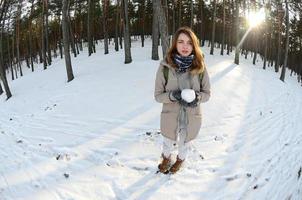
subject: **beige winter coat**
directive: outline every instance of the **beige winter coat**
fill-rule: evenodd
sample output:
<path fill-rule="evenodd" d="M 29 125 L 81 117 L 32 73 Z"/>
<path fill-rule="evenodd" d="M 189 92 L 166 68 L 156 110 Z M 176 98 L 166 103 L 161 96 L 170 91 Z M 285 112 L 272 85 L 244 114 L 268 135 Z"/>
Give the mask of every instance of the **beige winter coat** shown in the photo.
<path fill-rule="evenodd" d="M 168 65 L 165 60 L 161 61 L 156 75 L 155 88 L 154 96 L 156 101 L 163 104 L 161 115 L 160 123 L 160 127 L 162 135 L 170 139 L 175 140 L 177 136 L 178 122 L 178 117 L 181 106 L 176 102 L 171 100 L 169 96 L 172 91 L 180 89 L 179 88 L 175 69 Z M 187 136 L 185 142 L 191 141 L 192 139 L 196 138 L 199 132 L 201 125 L 202 117 L 200 103 L 208 101 L 210 97 L 210 82 L 208 73 L 206 68 L 202 80 L 200 84 L 199 75 L 193 75 L 191 81 L 192 89 L 198 93 L 198 106 L 194 108 L 187 107 L 188 124 L 187 127 Z M 162 66 L 167 66 L 169 69 L 169 73 L 167 83 L 165 87 L 165 80 L 163 72 L 164 67 Z"/>

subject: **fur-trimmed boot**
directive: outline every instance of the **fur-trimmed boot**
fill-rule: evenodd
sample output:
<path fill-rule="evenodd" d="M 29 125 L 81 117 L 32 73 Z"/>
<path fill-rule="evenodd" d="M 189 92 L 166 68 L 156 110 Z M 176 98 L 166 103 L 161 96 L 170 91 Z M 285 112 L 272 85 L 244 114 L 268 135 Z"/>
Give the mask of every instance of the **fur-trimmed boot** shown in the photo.
<path fill-rule="evenodd" d="M 177 157 L 177 160 L 176 161 L 171 167 L 169 170 L 169 172 L 173 174 L 177 172 L 180 168 L 182 165 L 184 161 L 184 160 L 179 159 L 178 155 Z"/>
<path fill-rule="evenodd" d="M 162 159 L 163 157 L 162 161 L 158 166 L 159 171 L 162 173 L 167 173 L 169 170 L 171 163 L 170 155 L 169 157 L 165 157 L 162 153 Z"/>

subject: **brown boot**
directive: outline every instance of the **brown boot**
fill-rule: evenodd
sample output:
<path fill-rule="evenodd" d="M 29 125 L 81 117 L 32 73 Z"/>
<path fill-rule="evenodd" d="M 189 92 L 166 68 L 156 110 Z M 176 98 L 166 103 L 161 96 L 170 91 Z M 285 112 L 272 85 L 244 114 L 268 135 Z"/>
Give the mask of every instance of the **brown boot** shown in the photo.
<path fill-rule="evenodd" d="M 170 155 L 169 157 L 165 157 L 162 153 L 162 158 L 163 158 L 162 162 L 158 165 L 158 168 L 161 173 L 167 173 L 169 169 L 171 162 Z"/>
<path fill-rule="evenodd" d="M 170 173 L 174 174 L 175 173 L 179 170 L 182 165 L 182 162 L 183 164 L 184 160 L 179 159 L 177 155 L 177 160 L 176 161 L 172 166 L 169 171 L 170 171 Z"/>

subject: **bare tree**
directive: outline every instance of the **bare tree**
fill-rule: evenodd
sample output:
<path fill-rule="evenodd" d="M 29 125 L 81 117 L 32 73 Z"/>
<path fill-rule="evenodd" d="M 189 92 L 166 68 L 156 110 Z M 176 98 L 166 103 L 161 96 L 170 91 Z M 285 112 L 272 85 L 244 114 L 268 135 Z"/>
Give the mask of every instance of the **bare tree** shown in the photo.
<path fill-rule="evenodd" d="M 33 39 L 32 24 L 32 15 L 34 7 L 34 0 L 31 0 L 30 2 L 31 4 L 30 17 L 28 21 L 29 26 L 28 24 L 29 32 L 28 30 L 29 36 L 28 34 L 29 40 L 29 53 L 31 66 L 32 72 L 34 72 L 33 57 Z"/>
<path fill-rule="evenodd" d="M 0 75 L 4 88 L 4 89 L 6 93 L 7 99 L 8 99 L 12 96 L 8 83 L 6 76 L 5 68 L 3 60 L 3 50 L 2 46 L 3 42 L 3 28 L 4 28 L 2 24 L 4 24 L 5 23 L 1 23 L 3 19 L 4 20 L 5 20 L 3 16 L 6 14 L 8 5 L 8 0 L 0 0 L 0 7 L 3 9 L 0 9 L 0 27 L 1 31 L 0 42 Z M 2 86 L 1 89 L 2 91 Z"/>
<path fill-rule="evenodd" d="M 284 64 L 283 64 L 281 73 L 280 80 L 284 82 L 285 78 L 286 69 L 288 61 L 289 42 L 289 31 L 290 27 L 289 18 L 289 13 L 288 0 L 285 0 L 286 8 L 286 36 L 285 49 L 285 53 Z"/>
<path fill-rule="evenodd" d="M 268 38 L 270 33 L 269 32 L 269 28 L 270 24 L 268 14 L 269 16 L 270 9 L 270 5 L 268 2 L 265 7 L 265 26 L 264 30 L 265 32 L 265 39 L 264 56 L 263 69 L 266 69 L 267 58 L 268 50 Z"/>
<path fill-rule="evenodd" d="M 159 32 L 158 19 L 157 15 L 156 2 L 155 4 L 153 0 L 152 7 L 153 5 L 153 12 L 152 29 L 152 60 L 159 60 L 158 51 L 158 46 Z"/>
<path fill-rule="evenodd" d="M 280 63 L 281 45 L 281 39 L 282 25 L 282 21 L 284 13 L 282 6 L 282 3 L 281 5 L 280 0 L 277 0 L 278 2 L 277 18 L 278 20 L 278 30 L 279 28 L 278 32 L 277 47 L 277 56 L 275 64 L 275 72 L 278 72 L 279 71 Z"/>
<path fill-rule="evenodd" d="M 161 38 L 162 48 L 163 54 L 163 56 L 164 58 L 168 50 L 169 46 L 169 37 L 167 31 L 167 22 L 165 13 L 162 5 L 160 0 L 154 0 L 153 3 L 155 3 L 156 13 L 159 19 L 158 20 L 159 26 L 159 30 Z"/>
<path fill-rule="evenodd" d="M 203 0 L 199 0 L 200 8 L 200 25 L 199 29 L 200 33 L 199 32 L 200 39 L 199 37 L 200 41 L 200 45 L 203 46 L 204 46 L 204 45 L 205 37 L 204 39 L 205 34 L 203 33 L 205 33 L 204 28 L 205 27 L 204 24 L 204 19 L 203 4 Z"/>
<path fill-rule="evenodd" d="M 48 65 L 51 65 L 52 60 L 51 57 L 51 51 L 49 43 L 49 33 L 48 28 L 49 30 L 48 19 L 48 12 L 49 8 L 48 7 L 48 0 L 43 0 L 43 15 L 45 24 L 44 27 L 44 31 L 45 45 L 45 49 L 47 52 L 47 59 Z"/>
<path fill-rule="evenodd" d="M 94 5 L 94 0 L 88 0 L 88 9 L 87 26 L 87 32 L 88 48 L 88 56 L 90 56 L 93 52 L 93 39 L 92 35 L 93 21 L 94 16 L 93 18 L 94 11 L 93 13 Z"/>
<path fill-rule="evenodd" d="M 193 0 L 191 0 L 190 5 L 190 12 L 191 10 L 190 17 L 190 28 L 193 29 L 193 24 L 194 26 L 193 22 L 194 24 L 194 13 Z"/>
<path fill-rule="evenodd" d="M 226 16 L 225 7 L 225 0 L 223 0 L 223 9 L 222 7 L 223 11 L 223 23 L 222 38 L 221 51 L 221 55 L 225 54 L 224 53 L 225 41 L 225 14 Z"/>
<path fill-rule="evenodd" d="M 235 17 L 236 22 L 235 23 L 235 29 L 236 33 L 235 37 L 236 41 L 235 59 L 234 62 L 235 64 L 239 65 L 239 53 L 240 49 L 239 40 L 239 0 L 236 0 L 235 2 L 236 6 Z"/>
<path fill-rule="evenodd" d="M 69 6 L 69 0 L 63 0 L 62 15 L 62 27 L 63 37 L 64 51 L 65 61 L 67 73 L 68 82 L 73 80 L 74 78 L 71 62 L 69 46 L 70 39 L 69 36 L 69 30 L 68 13 L 67 13 Z"/>
<path fill-rule="evenodd" d="M 20 28 L 21 12 L 22 4 L 22 0 L 19 0 L 18 5 L 16 20 L 16 43 L 17 63 L 17 67 L 18 67 L 20 71 L 20 75 L 23 76 L 22 67 L 21 68 L 20 53 Z"/>
<path fill-rule="evenodd" d="M 141 0 L 141 6 L 140 10 L 141 8 L 140 17 L 140 26 L 141 32 L 140 31 L 141 38 L 141 42 L 143 48 L 144 46 L 144 38 L 145 40 L 144 33 L 145 35 L 144 31 L 146 30 L 144 30 L 145 22 L 144 24 L 145 20 L 145 0 Z"/>
<path fill-rule="evenodd" d="M 212 17 L 212 34 L 211 43 L 211 47 L 210 54 L 213 55 L 214 50 L 215 34 L 216 14 L 216 0 L 213 0 L 213 9 L 214 9 Z"/>
<path fill-rule="evenodd" d="M 108 54 L 109 53 L 108 46 L 108 23 L 107 25 L 108 11 L 109 1 L 107 0 L 102 0 L 103 4 L 103 24 L 104 40 L 104 48 L 105 50 L 104 54 Z"/>
<path fill-rule="evenodd" d="M 131 52 L 130 47 L 130 32 L 129 27 L 128 10 L 128 0 L 121 0 L 123 1 L 124 19 L 124 40 L 125 62 L 123 63 L 127 64 L 132 62 Z"/>
<path fill-rule="evenodd" d="M 117 0 L 116 9 L 115 27 L 115 36 L 114 40 L 115 44 L 115 51 L 119 51 L 118 38 L 120 32 L 119 28 L 120 30 L 120 0 Z"/>

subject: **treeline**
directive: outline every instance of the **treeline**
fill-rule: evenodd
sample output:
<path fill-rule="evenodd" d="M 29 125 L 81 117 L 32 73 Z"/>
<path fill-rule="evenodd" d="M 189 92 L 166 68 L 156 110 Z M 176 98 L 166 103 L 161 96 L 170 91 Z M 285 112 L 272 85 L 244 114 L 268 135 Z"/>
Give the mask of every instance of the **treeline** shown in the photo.
<path fill-rule="evenodd" d="M 8 98 L 12 96 L 7 82 L 6 71 L 10 71 L 12 81 L 22 75 L 21 63 L 26 63 L 24 64 L 34 72 L 36 64 L 42 63 L 45 69 L 52 64 L 52 59 L 57 57 L 65 58 L 68 81 L 73 80 L 72 67 L 69 52 L 75 57 L 87 47 L 88 56 L 96 52 L 96 46 L 101 39 L 104 43 L 104 54 L 109 53 L 109 44 L 114 43 L 116 52 L 123 48 L 125 52 L 125 63 L 131 63 L 131 36 L 140 37 L 142 46 L 144 46 L 144 39 L 148 36 L 152 36 L 152 59 L 158 59 L 158 48 L 160 39 L 163 53 L 167 50 L 171 36 L 179 26 L 190 26 L 198 35 L 202 46 L 207 45 L 211 47 L 210 54 L 229 54 L 233 51 L 237 52 L 234 61 L 239 65 L 239 53 L 246 56 L 253 56 L 253 63 L 256 64 L 257 57 L 263 60 L 263 68 L 273 67 L 277 73 L 282 68 L 280 80 L 284 81 L 286 68 L 298 75 L 298 81 L 301 82 L 302 68 L 302 12 L 301 5 L 298 1 L 284 0 L 261 1 L 251 0 L 143 0 L 117 0 L 113 1 L 105 0 L 99 1 L 91 0 L 0 0 L 0 73 L 1 77 L 0 94 L 5 92 Z M 257 11 L 265 8 L 265 22 L 250 30 L 246 17 L 248 13 Z M 240 43 L 241 39 L 248 30 L 250 34 Z"/>

